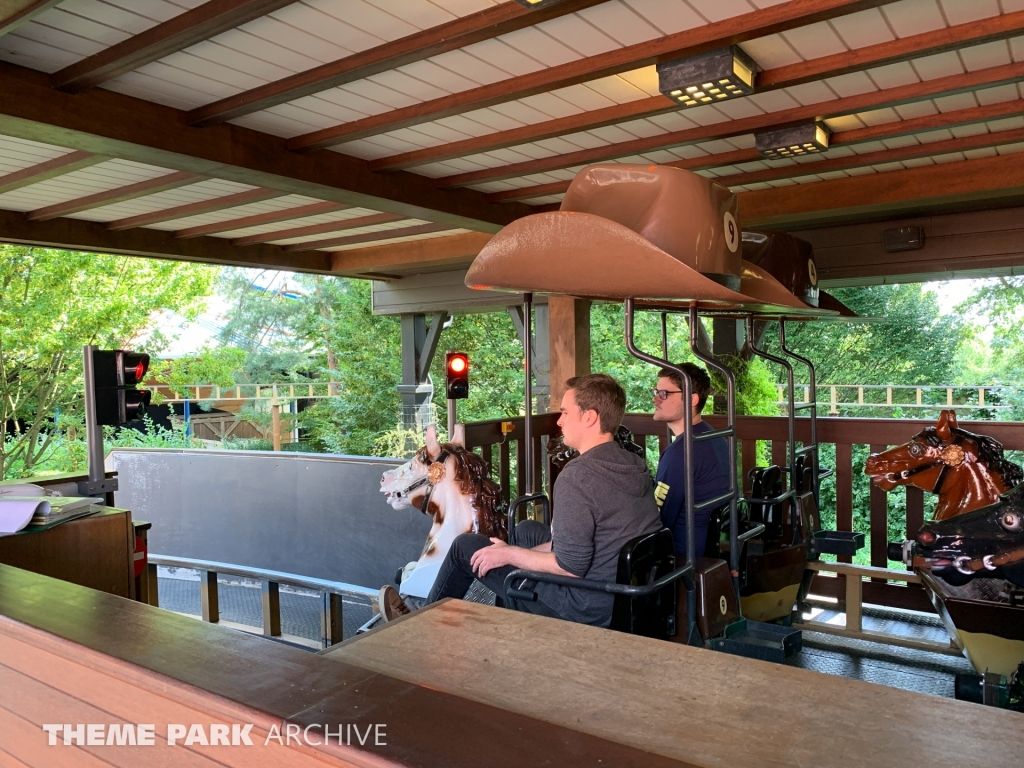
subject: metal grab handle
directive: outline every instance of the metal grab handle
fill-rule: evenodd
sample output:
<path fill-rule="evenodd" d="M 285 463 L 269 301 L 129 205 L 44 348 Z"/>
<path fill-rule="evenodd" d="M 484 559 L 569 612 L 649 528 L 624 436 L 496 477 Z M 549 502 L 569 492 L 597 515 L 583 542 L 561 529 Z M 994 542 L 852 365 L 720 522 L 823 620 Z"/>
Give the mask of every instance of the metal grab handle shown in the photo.
<path fill-rule="evenodd" d="M 543 510 L 544 524 L 550 526 L 551 522 L 550 505 L 550 501 L 545 493 L 536 493 L 518 497 L 511 502 L 507 516 L 507 530 L 509 539 L 509 543 L 512 543 L 512 535 L 518 521 L 516 515 L 518 508 L 524 504 L 541 501 Z"/>
<path fill-rule="evenodd" d="M 741 543 L 750 539 L 755 538 L 765 532 L 765 524 L 758 524 L 753 528 L 737 536 L 737 541 Z"/>
<path fill-rule="evenodd" d="M 669 584 L 681 578 L 690 590 L 694 585 L 694 569 L 692 564 L 688 563 L 644 586 L 638 586 L 606 582 L 517 569 L 508 574 L 504 582 L 504 592 L 509 597 L 534 601 L 538 599 L 534 590 L 522 590 L 513 586 L 514 582 L 521 580 L 549 583 L 592 591 L 602 592 L 633 597 L 643 597 L 651 595 Z"/>

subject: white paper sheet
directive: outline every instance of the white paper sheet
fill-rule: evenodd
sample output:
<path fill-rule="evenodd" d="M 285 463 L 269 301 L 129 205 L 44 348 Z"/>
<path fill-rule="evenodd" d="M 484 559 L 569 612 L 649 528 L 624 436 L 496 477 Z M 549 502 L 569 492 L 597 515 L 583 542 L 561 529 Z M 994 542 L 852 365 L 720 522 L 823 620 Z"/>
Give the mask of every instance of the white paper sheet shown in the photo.
<path fill-rule="evenodd" d="M 31 520 L 36 513 L 44 514 L 49 511 L 50 503 L 42 499 L 38 500 L 12 500 L 0 498 L 0 535 L 15 533 L 25 527 Z"/>

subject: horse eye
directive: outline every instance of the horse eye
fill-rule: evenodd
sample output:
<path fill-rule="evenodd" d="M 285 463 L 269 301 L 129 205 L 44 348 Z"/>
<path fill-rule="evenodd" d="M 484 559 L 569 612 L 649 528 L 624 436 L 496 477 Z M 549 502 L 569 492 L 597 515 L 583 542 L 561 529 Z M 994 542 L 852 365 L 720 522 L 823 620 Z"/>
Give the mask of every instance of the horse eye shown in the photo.
<path fill-rule="evenodd" d="M 914 442 L 910 444 L 908 449 L 911 456 L 916 457 L 920 457 L 923 452 L 923 447 L 918 443 Z"/>

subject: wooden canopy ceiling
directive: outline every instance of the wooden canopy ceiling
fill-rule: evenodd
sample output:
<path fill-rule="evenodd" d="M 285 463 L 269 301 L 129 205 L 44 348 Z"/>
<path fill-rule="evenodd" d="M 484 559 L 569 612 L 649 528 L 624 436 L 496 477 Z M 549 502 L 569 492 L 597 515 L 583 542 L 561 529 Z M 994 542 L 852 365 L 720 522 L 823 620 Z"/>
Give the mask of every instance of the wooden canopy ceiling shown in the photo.
<path fill-rule="evenodd" d="M 739 192 L 743 226 L 791 229 L 925 213 L 959 206 L 996 207 L 1024 199 L 1024 164 L 1001 159 L 1024 148 L 1024 0 L 557 0 L 538 7 L 488 0 L 0 0 L 0 241 L 383 278 L 467 264 L 492 233 L 521 216 L 557 205 L 572 176 L 587 163 L 610 161 L 668 164 L 715 178 Z M 657 64 L 739 43 L 760 68 L 754 95 L 686 110 L 658 92 Z M 754 132 L 823 119 L 834 132 L 829 152 L 793 159 L 766 161 L 754 150 Z"/>

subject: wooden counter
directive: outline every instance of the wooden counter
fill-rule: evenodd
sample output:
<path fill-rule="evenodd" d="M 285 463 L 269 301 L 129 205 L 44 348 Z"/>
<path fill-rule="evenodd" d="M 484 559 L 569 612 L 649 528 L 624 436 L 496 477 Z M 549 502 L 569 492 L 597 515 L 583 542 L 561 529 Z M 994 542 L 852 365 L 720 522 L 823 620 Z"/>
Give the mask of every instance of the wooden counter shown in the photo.
<path fill-rule="evenodd" d="M 230 766 L 268 768 L 283 766 L 415 766 L 419 768 L 518 768 L 522 766 L 614 768 L 686 768 L 683 763 L 562 726 L 502 710 L 356 666 L 69 583 L 0 565 L 0 764 L 46 768 L 53 766 Z M 156 728 L 156 746 L 48 746 L 42 723 L 153 723 Z M 285 721 L 303 727 L 316 724 L 386 725 L 386 745 L 279 746 L 275 741 L 263 746 L 271 728 Z M 254 747 L 167 745 L 166 734 L 168 723 L 252 723 Z"/>
<path fill-rule="evenodd" d="M 990 767 L 1020 768 L 1024 751 L 1024 715 L 729 655 L 461 601 L 444 601 L 321 653 L 326 658 L 381 673 L 514 713 L 521 714 L 700 766 L 721 768 L 818 767 L 936 766 L 959 762 Z"/>

